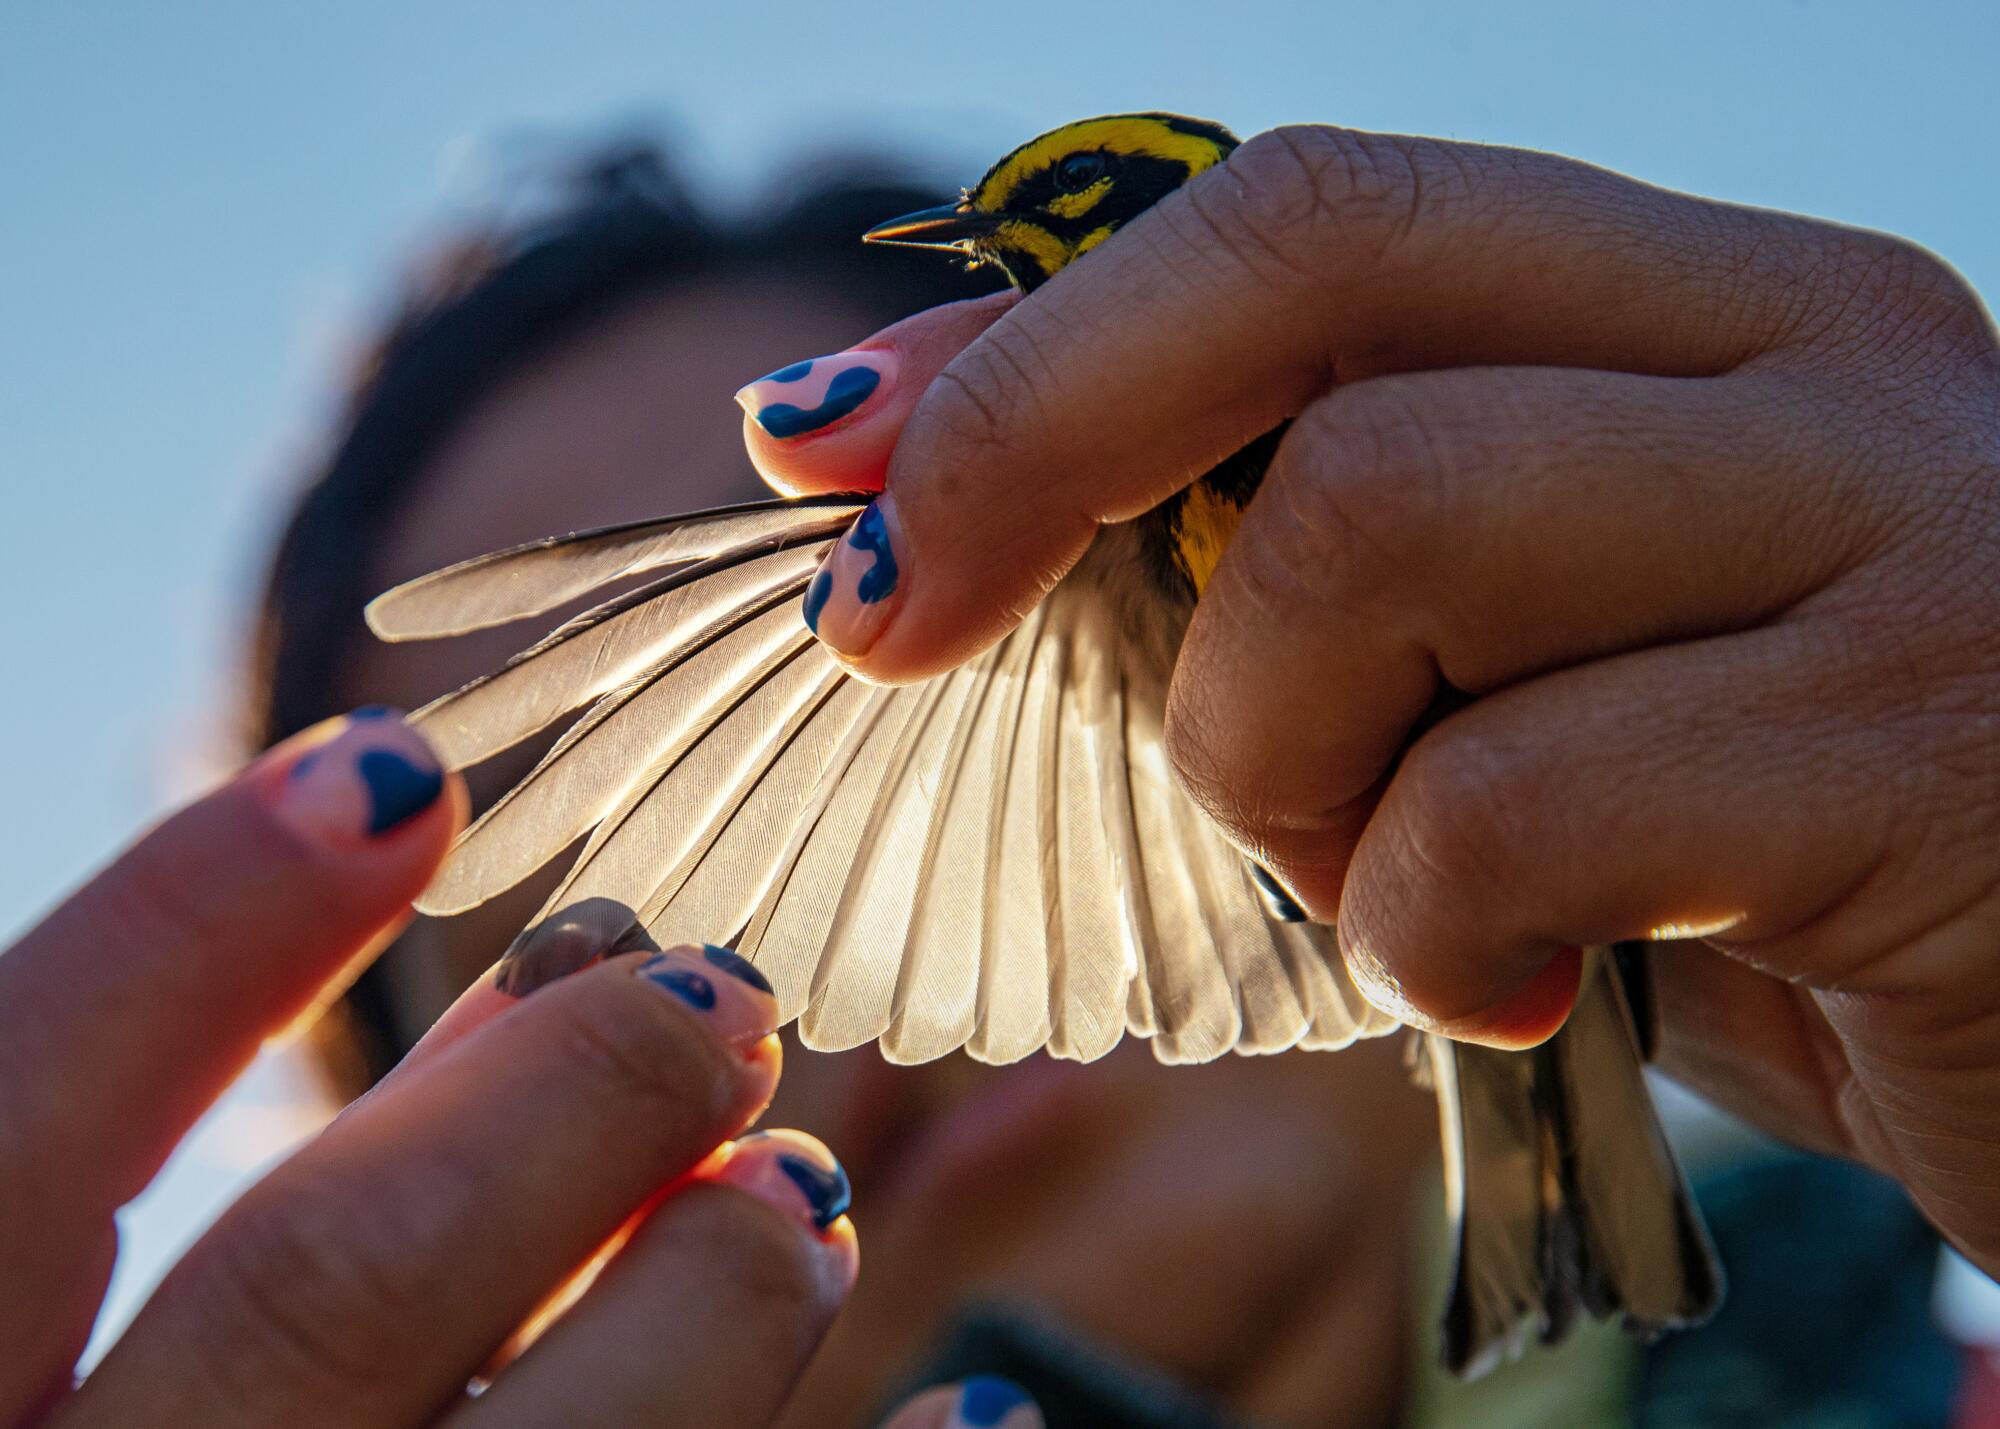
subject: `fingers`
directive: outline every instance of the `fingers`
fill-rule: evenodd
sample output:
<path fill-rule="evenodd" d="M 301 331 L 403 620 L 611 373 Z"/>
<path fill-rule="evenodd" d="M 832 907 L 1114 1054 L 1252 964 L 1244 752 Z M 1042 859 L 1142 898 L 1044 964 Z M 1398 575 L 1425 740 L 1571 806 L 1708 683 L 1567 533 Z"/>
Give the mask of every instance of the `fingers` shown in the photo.
<path fill-rule="evenodd" d="M 1416 1024 L 1494 1045 L 1516 1047 L 1553 1031 L 1567 1007 L 1535 1008 L 1557 976 L 1574 992 L 1575 969 L 1551 960 L 1566 946 L 1648 937 L 1725 936 L 1767 970 L 1828 985 L 1855 978 L 1864 949 L 1896 945 L 1894 919 L 1913 915 L 1884 866 L 1891 831 L 1884 819 L 1855 819 L 1853 809 L 1883 808 L 1880 778 L 1894 761 L 1892 732 L 1844 717 L 1853 693 L 1824 676 L 1844 637 L 1825 622 L 1799 620 L 1748 634 L 1620 656 L 1498 692 L 1449 717 L 1420 739 L 1395 771 L 1357 843 L 1339 904 L 1339 936 L 1350 966 L 1372 999 Z M 1823 932 L 1833 909 L 1842 909 L 1840 941 Z"/>
<path fill-rule="evenodd" d="M 397 918 L 429 877 L 463 818 L 464 796 L 416 735 L 386 711 L 366 711 L 308 732 L 267 755 L 230 784 L 167 820 L 0 957 L 0 1202 L 8 1205 L 11 1231 L 0 1244 L 0 1275 L 14 1290 L 0 1299 L 0 1342 L 13 1347 L 15 1367 L 41 1361 L 64 1384 L 103 1285 L 78 1267 L 111 1261 L 113 1211 L 141 1190 L 178 1138 L 267 1038 L 296 1017 Z M 0 1377 L 0 1422 L 6 1417 L 20 1380 Z"/>
<path fill-rule="evenodd" d="M 388 711 L 366 711 L 301 735 L 268 755 L 227 786 L 169 819 L 29 933 L 0 963 L 0 1059 L 11 1117 L 45 1166 L 90 1165 L 94 1185 L 65 1187 L 67 1195 L 109 1196 L 113 1206 L 137 1192 L 178 1137 L 268 1034 L 283 1027 L 376 935 L 403 914 L 438 862 L 463 817 L 463 798 L 417 735 Z M 78 1116 L 80 1106 L 109 1114 Z"/>
<path fill-rule="evenodd" d="M 1011 307 L 1018 295 L 1003 293 L 929 309 L 877 333 L 845 352 L 794 363 L 745 386 L 735 396 L 745 410 L 745 444 L 755 467 L 782 496 L 880 490 L 898 435 L 929 383 L 964 348 Z"/>
<path fill-rule="evenodd" d="M 748 1123 L 767 1101 L 777 1076 L 776 1004 L 769 994 L 696 950 L 615 958 L 551 985 L 355 1105 L 320 1137 L 251 1190 L 178 1265 L 66 1411 L 63 1426 L 144 1422 L 369 1426 L 419 1423 L 452 1398 L 525 1318 L 652 1196 Z"/>
<path fill-rule="evenodd" d="M 1079 557 L 1099 523 L 1134 517 L 1341 380 L 1412 368 L 1509 364 L 1588 366 L 1679 376 L 1723 373 L 1790 337 L 1832 230 L 1674 195 L 1546 155 L 1301 128 L 1258 137 L 1005 315 L 934 382 L 905 428 L 866 550 L 831 590 L 821 637 L 872 678 L 902 682 L 960 662 L 1002 634 Z M 871 601 L 854 584 L 894 570 L 895 592 Z"/>
<path fill-rule="evenodd" d="M 898 1410 L 885 1424 L 882 1429 L 1042 1429 L 1045 1419 L 1031 1398 L 1017 1384 L 998 1376 L 980 1375 L 956 1384 L 925 1391 Z"/>
<path fill-rule="evenodd" d="M 739 1429 L 768 1422 L 783 1405 L 853 1283 L 858 1261 L 853 1227 L 845 1217 L 846 1177 L 824 1145 L 797 1132 L 773 1132 L 745 1138 L 724 1149 L 641 1225 L 585 1296 L 479 1398 L 445 1419 L 440 1429 L 534 1429 L 558 1423 L 578 1429 L 640 1429 L 652 1425 Z"/>
<path fill-rule="evenodd" d="M 1868 475 L 1828 405 L 1781 376 L 1678 380 L 1545 368 L 1448 371 L 1378 379 L 1335 391 L 1294 423 L 1196 610 L 1174 679 L 1168 725 L 1177 764 L 1190 791 L 1250 846 L 1284 869 L 1309 912 L 1332 918 L 1347 857 L 1376 788 L 1441 687 L 1481 694 L 1547 670 L 1654 643 L 1743 628 L 1776 616 L 1840 573 L 1856 546 Z M 1303 719 L 1294 693 L 1301 687 L 1325 692 Z"/>

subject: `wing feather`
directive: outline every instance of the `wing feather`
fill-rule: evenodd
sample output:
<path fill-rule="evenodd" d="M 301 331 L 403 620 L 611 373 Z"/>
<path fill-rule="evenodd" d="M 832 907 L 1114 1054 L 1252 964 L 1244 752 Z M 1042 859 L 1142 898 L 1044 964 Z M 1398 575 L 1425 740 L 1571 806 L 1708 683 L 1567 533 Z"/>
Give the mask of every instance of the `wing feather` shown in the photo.
<path fill-rule="evenodd" d="M 717 636 L 714 626 L 670 652 L 660 663 L 605 697 L 560 739 L 533 771 L 468 828 L 421 901 L 423 912 L 450 913 L 473 907 L 524 879 L 591 828 L 601 826 L 647 768 L 677 760 L 697 743 L 711 744 L 712 706 L 729 707 L 743 688 L 755 689 L 783 661 L 812 641 L 790 605 L 804 581 L 803 575 L 752 607 L 752 615 Z"/>
<path fill-rule="evenodd" d="M 1052 1032 L 1048 1048 L 1053 1055 L 1088 1061 L 1107 1054 L 1124 1035 L 1129 986 L 1137 967 L 1133 928 L 1126 917 L 1119 883 L 1126 873 L 1114 865 L 1105 804 L 1107 729 L 1118 716 L 1116 661 L 1110 611 L 1101 601 L 1078 598 L 1073 587 L 1051 596 L 1051 622 L 1061 633 L 1063 646 L 1054 759 L 1045 767 L 1043 807 L 1053 813 L 1054 839 L 1045 849 L 1050 879 Z"/>
<path fill-rule="evenodd" d="M 808 806 L 817 784 L 875 695 L 873 688 L 839 670 L 829 656 L 819 655 L 830 669 L 830 685 L 800 721 L 779 737 L 780 748 L 741 787 L 732 806 L 711 828 L 704 842 L 665 878 L 641 911 L 649 931 L 663 945 L 724 939 L 746 926 L 780 870 L 802 807 Z"/>
<path fill-rule="evenodd" d="M 835 1050 L 882 1038 L 896 1015 L 907 932 L 912 918 L 949 752 L 962 712 L 984 673 L 984 659 L 954 669 L 922 687 L 920 710 L 907 727 L 863 825 L 833 920 L 827 930 L 813 1000 L 801 1022 L 801 1035 L 811 1047 Z"/>
<path fill-rule="evenodd" d="M 449 767 L 462 768 L 477 763 L 542 730 L 569 712 L 658 668 L 671 665 L 723 637 L 747 620 L 796 597 L 817 567 L 827 542 L 816 535 L 810 544 L 698 564 L 614 598 L 570 620 L 497 671 L 431 703 L 413 717 Z"/>
<path fill-rule="evenodd" d="M 775 750 L 826 692 L 829 662 L 803 627 L 794 625 L 736 692 L 732 704 L 679 736 L 630 787 L 623 800 L 597 827 L 583 851 L 551 896 L 542 916 L 568 904 L 593 899 L 611 899 L 640 910 L 641 921 L 649 921 L 650 899 L 666 874 L 691 855 L 718 821 L 725 819 L 739 789 L 759 774 Z M 699 942 L 727 936 L 731 929 L 711 929 Z"/>
<path fill-rule="evenodd" d="M 1021 680 L 1021 653 L 1031 641 L 1018 629 L 987 657 L 955 730 L 943 764 L 940 804 L 931 822 L 917 882 L 915 904 L 907 926 L 892 1021 L 882 1043 L 885 1058 L 902 1063 L 926 1062 L 963 1046 L 977 1027 L 987 888 L 1002 782 L 995 751 L 1003 745 L 1002 727 L 1015 703 L 1012 693 Z"/>
<path fill-rule="evenodd" d="M 1159 725 L 1163 698 L 1144 698 L 1144 690 L 1127 704 L 1127 771 L 1138 840 L 1143 853 L 1145 889 L 1157 936 L 1144 947 L 1152 1016 L 1156 1025 L 1154 1053 L 1168 1063 L 1203 1063 L 1233 1048 L 1241 1033 L 1240 1011 L 1204 907 L 1180 825 L 1179 803 L 1187 797 L 1173 784 Z"/>
<path fill-rule="evenodd" d="M 773 984 L 783 1020 L 796 1019 L 807 1009 L 819 978 L 825 932 L 830 927 L 862 827 L 880 781 L 894 756 L 902 731 L 921 703 L 923 686 L 870 690 L 867 703 L 828 761 L 802 817 L 798 818 L 770 883 L 737 944 L 737 950 L 752 960 Z"/>
<path fill-rule="evenodd" d="M 765 501 L 613 526 L 540 540 L 467 560 L 400 585 L 371 601 L 365 616 L 375 635 L 387 641 L 406 641 L 462 634 L 546 612 L 620 579 L 672 565 L 707 560 L 803 540 L 829 539 L 839 534 L 865 503 L 845 495 Z"/>
<path fill-rule="evenodd" d="M 983 954 L 978 974 L 976 1027 L 967 1045 L 971 1057 L 995 1065 L 1018 1061 L 1045 1046 L 1050 1035 L 1049 935 L 1043 876 L 1044 829 L 1040 815 L 1040 769 L 1047 756 L 1059 692 L 1048 674 L 1055 654 L 1047 639 L 1048 605 L 1035 610 L 1010 640 L 1009 665 L 1017 673 L 999 717 L 1000 737 L 993 753 L 996 788 L 981 920 Z"/>

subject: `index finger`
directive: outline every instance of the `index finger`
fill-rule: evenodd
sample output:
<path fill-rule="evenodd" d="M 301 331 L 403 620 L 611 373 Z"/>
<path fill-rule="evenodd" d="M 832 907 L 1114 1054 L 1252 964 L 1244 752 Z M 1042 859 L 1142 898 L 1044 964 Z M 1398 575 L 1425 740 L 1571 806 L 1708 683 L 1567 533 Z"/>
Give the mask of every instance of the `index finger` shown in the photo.
<path fill-rule="evenodd" d="M 1824 227 L 1662 191 L 1574 161 L 1534 153 L 1317 128 L 1282 129 L 1251 140 L 1009 311 L 943 371 L 911 415 L 888 469 L 888 495 L 862 516 L 853 545 L 886 557 L 869 566 L 842 549 L 819 635 L 864 675 L 891 683 L 921 678 L 968 659 L 1005 633 L 1079 557 L 1100 524 L 1138 516 L 1338 383 L 1397 370 L 1494 363 L 1588 366 L 1662 375 L 1718 374 L 1787 342 L 1800 319 L 1800 288 L 1825 249 Z M 848 567 L 875 585 L 857 599 L 843 588 Z"/>

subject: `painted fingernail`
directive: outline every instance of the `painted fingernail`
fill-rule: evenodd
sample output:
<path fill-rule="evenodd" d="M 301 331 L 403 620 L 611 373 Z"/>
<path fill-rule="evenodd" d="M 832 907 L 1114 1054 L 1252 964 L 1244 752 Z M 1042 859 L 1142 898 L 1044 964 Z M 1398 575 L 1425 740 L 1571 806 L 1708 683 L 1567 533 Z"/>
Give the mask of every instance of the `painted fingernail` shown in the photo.
<path fill-rule="evenodd" d="M 977 1375 L 964 1380 L 946 1429 L 1042 1429 L 1044 1422 L 1041 1412 L 1027 1392 L 1014 1382 L 996 1375 Z"/>
<path fill-rule="evenodd" d="M 842 655 L 861 656 L 875 643 L 894 612 L 906 573 L 902 537 L 891 496 L 885 492 L 870 503 L 823 561 L 805 592 L 803 610 L 806 626 L 826 645 Z"/>
<path fill-rule="evenodd" d="M 777 1001 L 767 988 L 733 970 L 710 961 L 704 949 L 690 946 L 669 949 L 640 962 L 635 973 L 675 998 L 708 1021 L 723 1040 L 740 1048 L 754 1047 L 777 1027 Z"/>
<path fill-rule="evenodd" d="M 702 944 L 702 954 L 706 961 L 719 970 L 739 979 L 763 994 L 774 996 L 773 986 L 761 971 L 750 961 L 734 950 L 720 945 Z"/>
<path fill-rule="evenodd" d="M 823 1143 L 804 1133 L 787 1129 L 750 1134 L 736 1141 L 732 1153 L 714 1179 L 745 1190 L 823 1233 L 846 1213 L 851 1201 L 851 1188 L 843 1167 Z"/>
<path fill-rule="evenodd" d="M 894 384 L 898 362 L 893 352 L 869 349 L 851 349 L 844 352 L 791 364 L 740 388 L 735 399 L 770 437 L 789 440 L 822 431 L 854 415 L 873 399 L 887 394 Z"/>
<path fill-rule="evenodd" d="M 629 906 L 608 898 L 592 897 L 560 909 L 519 933 L 497 964 L 495 986 L 509 997 L 520 998 L 601 960 L 636 951 L 659 952 L 659 946 Z"/>
<path fill-rule="evenodd" d="M 268 790 L 273 809 L 279 820 L 309 841 L 340 848 L 360 848 L 393 832 L 436 804 L 445 786 L 442 768 L 430 749 L 393 709 L 373 705 L 325 722 L 297 737 L 306 748 Z"/>

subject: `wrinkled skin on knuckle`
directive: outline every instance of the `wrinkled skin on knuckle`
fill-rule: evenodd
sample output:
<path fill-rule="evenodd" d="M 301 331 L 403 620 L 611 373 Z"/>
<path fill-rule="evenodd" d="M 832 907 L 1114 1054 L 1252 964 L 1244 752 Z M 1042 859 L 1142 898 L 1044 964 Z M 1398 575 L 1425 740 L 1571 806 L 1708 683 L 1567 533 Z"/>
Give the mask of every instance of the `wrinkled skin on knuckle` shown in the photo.
<path fill-rule="evenodd" d="M 957 357 L 931 383 L 899 449 L 921 450 L 925 481 L 937 487 L 940 500 L 952 500 L 959 472 L 1008 473 L 1031 471 L 1038 454 L 1033 445 L 1040 417 L 1035 384 L 1047 380 L 1044 362 L 1031 337 L 1020 332 L 1018 324 L 1003 320 Z"/>
<path fill-rule="evenodd" d="M 1393 777 L 1383 813 L 1392 815 L 1394 879 L 1407 896 L 1474 907 L 1499 901 L 1518 884 L 1524 849 L 1536 843 L 1534 792 L 1548 781 L 1526 753 L 1451 729 L 1449 721 L 1420 739 L 1407 753 Z"/>
<path fill-rule="evenodd" d="M 1346 619 L 1367 611 L 1385 617 L 1424 556 L 1423 531 L 1430 512 L 1442 502 L 1453 440 L 1425 413 L 1384 385 L 1365 383 L 1339 391 L 1311 407 L 1292 428 L 1274 465 L 1272 491 L 1279 505 L 1271 553 L 1293 591 L 1311 590 L 1311 605 Z"/>
<path fill-rule="evenodd" d="M 1395 246 L 1414 226 L 1419 192 L 1407 141 L 1326 126 L 1286 126 L 1256 135 L 1238 148 L 1218 171 L 1226 181 L 1189 187 L 1190 198 L 1222 247 L 1253 271 L 1277 271 L 1288 278 L 1303 277 L 1321 288 L 1338 285 L 1344 268 L 1358 276 Z"/>
<path fill-rule="evenodd" d="M 1993 349 L 1992 325 L 1976 294 L 1956 271 L 1930 250 L 1900 236 L 1820 225 L 1824 257 L 1812 288 L 1819 302 L 1813 320 L 1811 349 L 1817 358 L 1852 379 L 1889 389 L 1911 382 L 1933 385 L 1953 368 L 1989 357 Z"/>
<path fill-rule="evenodd" d="M 223 1404 L 266 1404 L 304 1392 L 336 1403 L 351 1400 L 355 1384 L 371 1382 L 393 1363 L 408 1328 L 436 1308 L 408 1265 L 408 1246 L 393 1231 L 398 1209 L 376 1198 L 358 1197 L 337 1177 L 300 1180 L 285 1198 L 253 1197 L 231 1211 L 192 1259 L 192 1276 L 171 1303 L 189 1323 L 182 1339 L 207 1398 Z"/>

